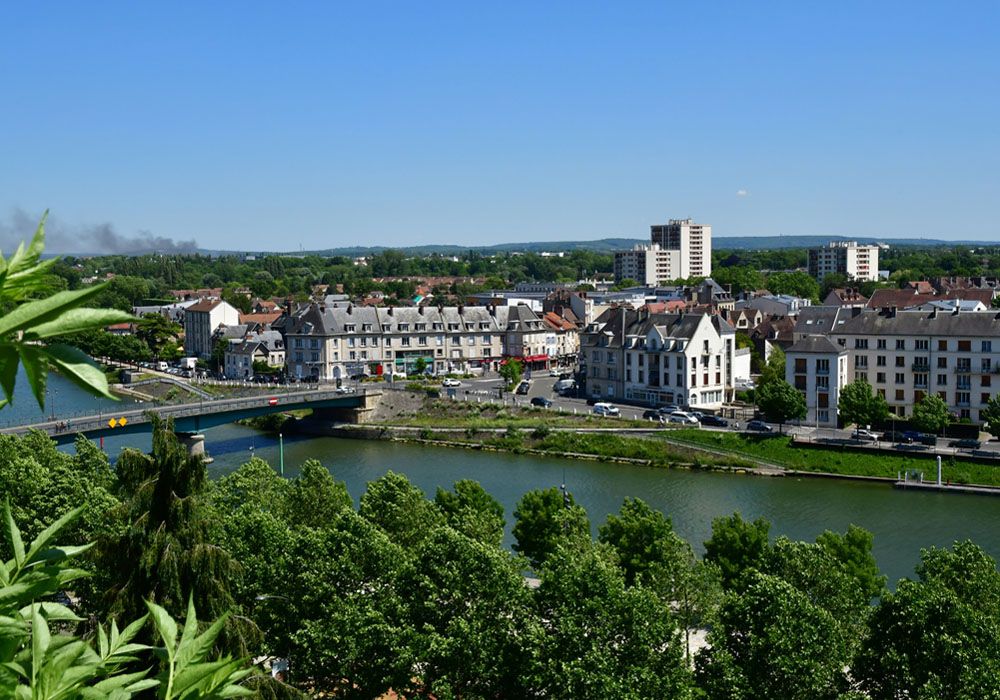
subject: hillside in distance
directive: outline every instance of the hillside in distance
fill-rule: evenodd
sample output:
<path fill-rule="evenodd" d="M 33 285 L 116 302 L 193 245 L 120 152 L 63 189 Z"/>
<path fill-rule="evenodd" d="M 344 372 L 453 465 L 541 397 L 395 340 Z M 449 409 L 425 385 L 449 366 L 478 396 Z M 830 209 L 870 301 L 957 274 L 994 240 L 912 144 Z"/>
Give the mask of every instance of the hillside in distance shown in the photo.
<path fill-rule="evenodd" d="M 553 252 L 579 250 L 606 252 L 628 249 L 637 244 L 648 243 L 648 239 L 616 238 L 606 238 L 587 241 L 563 241 L 508 243 L 485 246 L 427 245 L 399 247 L 387 246 L 352 246 L 310 251 L 306 253 L 328 256 L 360 257 L 374 254 L 388 249 L 395 249 L 412 256 L 439 255 L 459 255 L 471 250 L 486 255 L 504 252 Z M 832 241 L 854 240 L 862 244 L 883 243 L 893 246 L 905 246 L 924 247 L 968 245 L 976 246 L 997 245 L 997 242 L 964 240 L 952 241 L 930 238 L 887 238 L 799 235 L 779 236 L 713 236 L 713 248 L 717 250 L 759 250 L 793 248 L 805 248 L 823 246 Z"/>

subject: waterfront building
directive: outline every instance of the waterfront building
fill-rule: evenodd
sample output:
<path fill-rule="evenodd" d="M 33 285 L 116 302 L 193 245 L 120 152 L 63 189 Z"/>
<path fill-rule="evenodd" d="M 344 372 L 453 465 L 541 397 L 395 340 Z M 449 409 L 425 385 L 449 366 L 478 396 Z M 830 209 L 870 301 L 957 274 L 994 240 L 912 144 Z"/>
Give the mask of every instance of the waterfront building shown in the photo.
<path fill-rule="evenodd" d="M 837 427 L 839 391 L 848 381 L 848 351 L 824 335 L 809 335 L 799 340 L 786 350 L 786 381 L 804 396 L 807 409 L 805 424 L 828 427 Z"/>
<path fill-rule="evenodd" d="M 184 328 L 185 334 L 184 347 L 186 355 L 202 358 L 207 358 L 211 356 L 213 335 L 221 326 L 234 326 L 240 323 L 240 314 L 238 310 L 227 302 L 220 299 L 204 300 L 187 307 L 184 313 Z"/>
<path fill-rule="evenodd" d="M 581 369 L 586 378 L 585 391 L 589 397 L 605 400 L 620 400 L 656 406 L 667 404 L 717 410 L 731 397 L 734 377 L 735 351 L 735 329 L 727 322 L 715 314 L 657 314 L 617 307 L 605 312 L 581 334 Z"/>
<path fill-rule="evenodd" d="M 831 241 L 826 247 L 812 248 L 808 254 L 808 273 L 820 282 L 829 274 L 842 274 L 855 281 L 877 281 L 879 277 L 878 269 L 879 253 L 879 245 L 860 245 L 855 241 Z"/>

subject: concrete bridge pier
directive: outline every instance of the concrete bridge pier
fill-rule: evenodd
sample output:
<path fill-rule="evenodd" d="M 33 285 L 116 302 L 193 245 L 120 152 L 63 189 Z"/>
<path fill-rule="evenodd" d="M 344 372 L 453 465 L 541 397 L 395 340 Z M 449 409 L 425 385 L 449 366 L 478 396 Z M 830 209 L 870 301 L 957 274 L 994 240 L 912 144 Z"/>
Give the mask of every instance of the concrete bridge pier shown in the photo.
<path fill-rule="evenodd" d="M 200 433 L 177 432 L 175 434 L 179 440 L 187 449 L 189 455 L 194 456 L 203 456 L 205 463 L 210 463 L 214 460 L 206 454 L 205 447 L 205 435 Z"/>

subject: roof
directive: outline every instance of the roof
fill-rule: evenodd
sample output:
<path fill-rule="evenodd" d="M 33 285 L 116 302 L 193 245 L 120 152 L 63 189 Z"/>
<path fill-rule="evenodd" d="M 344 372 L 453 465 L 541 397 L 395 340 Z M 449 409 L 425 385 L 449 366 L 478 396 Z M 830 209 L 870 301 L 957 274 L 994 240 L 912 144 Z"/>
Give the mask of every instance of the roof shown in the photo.
<path fill-rule="evenodd" d="M 954 313 L 948 312 L 901 311 L 892 316 L 874 311 L 866 311 L 845 322 L 836 330 L 836 334 L 853 335 L 915 335 L 964 337 L 983 336 L 1000 336 L 1000 313 L 993 311 Z"/>
<path fill-rule="evenodd" d="M 264 325 L 270 325 L 280 317 L 283 312 L 281 310 L 262 313 L 258 313 L 240 314 L 239 318 L 241 323 L 258 323 Z"/>
<path fill-rule="evenodd" d="M 841 306 L 811 306 L 803 309 L 799 312 L 794 329 L 795 334 L 815 334 L 828 333 L 837 328 L 847 319 L 851 317 L 852 310 Z"/>
<path fill-rule="evenodd" d="M 213 310 L 221 304 L 224 303 L 221 299 L 204 299 L 186 308 L 186 311 L 190 313 L 193 312 L 209 312 Z"/>
<path fill-rule="evenodd" d="M 989 289 L 954 289 L 941 294 L 920 294 L 914 289 L 883 289 L 875 290 L 868 302 L 867 306 L 872 309 L 891 308 L 904 308 L 915 307 L 932 301 L 948 299 L 961 299 L 978 300 L 988 307 L 992 303 L 993 291 Z"/>
<path fill-rule="evenodd" d="M 837 354 L 846 353 L 846 349 L 839 346 L 831 340 L 825 335 L 809 335 L 794 343 L 791 347 L 786 350 L 786 353 L 796 353 Z"/>
<path fill-rule="evenodd" d="M 705 318 L 719 334 L 735 334 L 734 328 L 718 315 L 689 313 L 661 314 L 641 312 L 623 307 L 613 307 L 600 315 L 596 321 L 589 325 L 584 338 L 584 345 L 608 347 L 622 347 L 628 338 L 629 345 L 640 338 L 644 338 L 655 329 L 658 334 L 665 338 L 691 338 Z"/>

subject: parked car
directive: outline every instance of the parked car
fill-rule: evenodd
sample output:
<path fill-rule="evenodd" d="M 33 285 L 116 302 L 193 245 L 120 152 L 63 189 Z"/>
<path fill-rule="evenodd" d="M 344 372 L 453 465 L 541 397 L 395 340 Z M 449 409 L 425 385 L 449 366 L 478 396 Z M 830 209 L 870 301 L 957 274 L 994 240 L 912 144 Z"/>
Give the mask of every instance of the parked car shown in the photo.
<path fill-rule="evenodd" d="M 682 411 L 675 411 L 669 415 L 668 419 L 670 423 L 674 423 L 688 425 L 698 425 L 699 423 L 698 418 L 688 412 Z"/>
<path fill-rule="evenodd" d="M 458 387 L 462 386 L 461 381 L 455 378 L 445 378 L 442 382 L 442 386 L 447 387 Z"/>
<path fill-rule="evenodd" d="M 718 416 L 709 414 L 705 414 L 699 419 L 702 425 L 705 425 L 719 427 L 728 427 L 729 424 L 727 420 Z"/>
<path fill-rule="evenodd" d="M 769 433 L 774 431 L 773 427 L 772 427 L 763 421 L 759 420 L 751 420 L 746 425 L 746 430 L 750 431 L 763 432 Z"/>
<path fill-rule="evenodd" d="M 611 404 L 603 402 L 594 403 L 593 412 L 596 415 L 615 417 L 620 416 L 620 410 Z"/>
<path fill-rule="evenodd" d="M 916 431 L 906 431 L 902 434 L 913 442 L 918 442 L 925 445 L 935 446 L 937 439 L 935 435 Z"/>
<path fill-rule="evenodd" d="M 642 417 L 645 420 L 652 420 L 657 421 L 661 419 L 661 415 L 658 410 L 654 409 L 648 409 L 643 412 Z"/>
<path fill-rule="evenodd" d="M 958 440 L 953 440 L 948 443 L 949 447 L 963 449 L 978 450 L 981 446 L 981 441 L 974 439 L 956 439 Z"/>
<path fill-rule="evenodd" d="M 882 440 L 898 444 L 908 444 L 913 442 L 913 440 L 908 434 L 909 431 L 888 431 L 882 434 Z"/>
<path fill-rule="evenodd" d="M 351 394 L 356 393 L 356 388 L 351 386 L 341 386 L 335 389 L 335 393 L 342 394 Z"/>
<path fill-rule="evenodd" d="M 853 431 L 851 435 L 852 440 L 876 442 L 879 440 L 879 435 L 876 433 L 866 429 L 860 429 L 860 428 Z"/>
<path fill-rule="evenodd" d="M 545 397 L 541 396 L 537 396 L 530 399 L 530 405 L 538 406 L 544 408 L 548 408 L 552 406 L 553 402 L 549 399 Z"/>
<path fill-rule="evenodd" d="M 548 376 L 553 377 L 559 377 L 561 372 L 557 369 L 550 369 L 548 373 Z"/>
<path fill-rule="evenodd" d="M 667 416 L 677 411 L 681 410 L 679 407 L 673 404 L 667 404 L 669 405 L 660 406 L 658 410 L 660 414 Z"/>
<path fill-rule="evenodd" d="M 529 392 L 531 384 L 529 380 L 524 380 L 517 386 L 516 393 L 520 395 L 527 395 Z"/>

